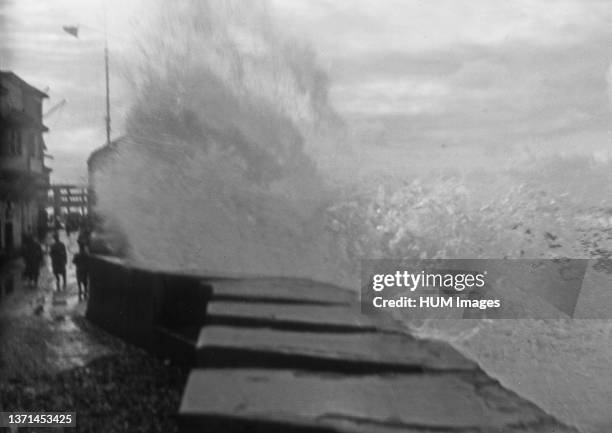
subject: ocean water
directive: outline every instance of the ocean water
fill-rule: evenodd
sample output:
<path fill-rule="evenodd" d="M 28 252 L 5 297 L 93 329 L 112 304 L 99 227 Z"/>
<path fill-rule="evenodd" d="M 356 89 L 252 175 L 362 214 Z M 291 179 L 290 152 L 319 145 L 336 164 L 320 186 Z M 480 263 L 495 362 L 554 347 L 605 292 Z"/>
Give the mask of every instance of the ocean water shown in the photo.
<path fill-rule="evenodd" d="M 579 157 L 560 159 L 553 157 L 538 162 L 520 174 L 470 175 L 442 179 L 432 176 L 397 187 L 380 190 L 356 206 L 362 216 L 351 223 L 354 231 L 366 233 L 367 237 L 351 236 L 362 240 L 352 249 L 359 252 L 370 251 L 377 257 L 500 258 L 554 258 L 558 257 L 608 259 L 611 246 L 608 190 L 606 186 L 609 182 L 607 164 L 599 165 Z M 612 310 L 612 275 L 606 267 L 596 266 L 590 261 L 573 318 L 539 320 L 481 319 L 415 319 L 406 314 L 396 314 L 416 336 L 447 341 L 474 360 L 503 384 L 565 422 L 590 433 L 612 432 L 612 320 L 607 320 Z"/>
<path fill-rule="evenodd" d="M 544 410 L 571 425 L 578 427 L 580 431 L 592 433 L 604 433 L 611 431 L 612 417 L 609 412 L 612 368 L 611 362 L 612 322 L 608 320 L 516 320 L 509 319 L 487 320 L 464 319 L 460 320 L 444 320 L 409 326 L 414 333 L 423 338 L 433 338 L 449 342 L 467 356 L 477 361 L 487 373 L 499 380 L 503 385 L 535 403 Z"/>
<path fill-rule="evenodd" d="M 543 409 L 569 424 L 574 425 L 586 432 L 601 433 L 612 431 L 612 417 L 610 413 L 612 382 L 612 322 L 591 320 L 547 321 L 525 320 L 499 320 L 478 324 L 478 332 L 469 337 L 454 344 L 478 361 L 487 372 L 500 380 L 503 384 L 536 403 Z"/>

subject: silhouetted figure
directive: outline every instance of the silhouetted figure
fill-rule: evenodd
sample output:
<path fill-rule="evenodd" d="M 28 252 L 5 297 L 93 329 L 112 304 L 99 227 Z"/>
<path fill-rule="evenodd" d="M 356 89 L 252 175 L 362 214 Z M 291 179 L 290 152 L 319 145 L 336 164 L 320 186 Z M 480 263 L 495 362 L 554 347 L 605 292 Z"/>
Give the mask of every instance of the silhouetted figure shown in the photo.
<path fill-rule="evenodd" d="M 38 238 L 39 242 L 43 244 L 46 243 L 47 234 L 48 228 L 48 214 L 44 209 L 40 209 L 38 217 L 38 224 L 37 228 L 38 232 Z"/>
<path fill-rule="evenodd" d="M 55 231 L 58 232 L 61 230 L 62 226 L 59 216 L 55 216 L 54 227 Z"/>
<path fill-rule="evenodd" d="M 66 274 L 67 252 L 65 245 L 60 241 L 58 231 L 53 234 L 54 242 L 51 247 L 50 251 L 50 255 L 52 264 L 53 273 L 56 279 L 56 285 L 57 291 L 60 291 L 60 276 L 64 277 L 63 278 L 63 290 L 67 289 L 66 288 Z"/>
<path fill-rule="evenodd" d="M 90 245 L 90 239 L 91 233 L 89 229 L 86 225 L 87 224 L 82 224 L 77 241 L 80 249 L 82 247 L 89 251 Z"/>
<path fill-rule="evenodd" d="M 31 236 L 28 236 L 24 245 L 23 258 L 24 256 L 25 268 L 24 275 L 27 281 L 32 284 L 34 288 L 38 288 L 38 283 L 40 272 L 40 268 L 43 261 L 43 253 L 42 248 L 39 242 Z"/>
<path fill-rule="evenodd" d="M 25 265 L 23 272 L 23 278 L 27 280 L 29 277 L 29 272 L 28 261 L 30 253 L 30 242 L 31 238 L 23 233 L 22 232 L 21 238 L 22 240 L 21 255 L 24 261 Z"/>
<path fill-rule="evenodd" d="M 89 263 L 89 258 L 84 245 L 85 244 L 79 243 L 79 252 L 74 255 L 73 260 L 73 264 L 75 264 L 76 270 L 76 274 L 78 290 L 78 299 L 80 300 L 88 297 L 88 285 Z"/>

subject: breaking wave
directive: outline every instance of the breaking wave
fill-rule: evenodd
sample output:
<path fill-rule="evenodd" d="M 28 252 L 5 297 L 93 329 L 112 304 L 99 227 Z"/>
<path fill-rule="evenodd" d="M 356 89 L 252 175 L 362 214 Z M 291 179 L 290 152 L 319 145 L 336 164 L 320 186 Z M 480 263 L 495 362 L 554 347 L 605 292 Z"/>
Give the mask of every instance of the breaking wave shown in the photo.
<path fill-rule="evenodd" d="M 152 14 L 139 31 L 138 55 L 132 60 L 133 103 L 127 119 L 126 136 L 118 147 L 115 162 L 107 169 L 97 174 L 98 208 L 109 220 L 120 221 L 120 229 L 128 237 L 131 259 L 156 267 L 202 269 L 212 272 L 309 276 L 328 281 L 346 283 L 329 237 L 319 216 L 330 199 L 328 186 L 318 171 L 316 161 L 307 153 L 308 142 L 343 125 L 328 100 L 328 79 L 309 47 L 286 36 L 275 26 L 266 1 L 185 0 L 180 2 L 154 2 Z"/>

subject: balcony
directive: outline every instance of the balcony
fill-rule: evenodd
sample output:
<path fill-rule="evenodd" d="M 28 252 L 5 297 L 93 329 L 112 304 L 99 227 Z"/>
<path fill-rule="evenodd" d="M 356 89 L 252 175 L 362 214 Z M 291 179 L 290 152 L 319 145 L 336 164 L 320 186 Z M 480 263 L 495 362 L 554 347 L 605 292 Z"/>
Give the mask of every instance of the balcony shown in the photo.
<path fill-rule="evenodd" d="M 49 179 L 48 172 L 39 160 L 39 166 L 40 172 L 29 170 L 26 162 L 26 158 L 22 156 L 11 157 L 3 156 L 0 159 L 0 199 L 6 199 L 15 200 L 22 199 L 27 200 L 40 198 L 41 191 L 46 191 L 49 184 Z"/>
<path fill-rule="evenodd" d="M 45 171 L 45 167 L 42 159 L 34 157 L 27 157 L 24 155 L 17 155 L 13 156 L 3 155 L 0 158 L 0 170 L 5 170 L 25 172 L 29 172 L 42 175 Z"/>
<path fill-rule="evenodd" d="M 29 172 L 28 165 L 28 158 L 24 155 L 0 155 L 0 170 L 5 170 L 25 172 Z"/>

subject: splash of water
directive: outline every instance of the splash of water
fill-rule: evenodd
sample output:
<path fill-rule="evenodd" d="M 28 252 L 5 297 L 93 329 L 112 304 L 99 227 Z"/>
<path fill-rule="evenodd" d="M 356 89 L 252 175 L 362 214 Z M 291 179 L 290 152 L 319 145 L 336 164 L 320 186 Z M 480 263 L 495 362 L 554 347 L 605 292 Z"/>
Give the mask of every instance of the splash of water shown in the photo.
<path fill-rule="evenodd" d="M 135 59 L 133 79 L 134 99 L 127 121 L 127 136 L 120 145 L 113 163 L 97 174 L 98 211 L 119 224 L 129 241 L 131 258 L 150 266 L 207 270 L 211 272 L 304 276 L 334 282 L 346 282 L 338 268 L 332 240 L 328 235 L 319 216 L 329 197 L 315 163 L 306 150 L 308 140 L 340 122 L 328 100 L 327 76 L 318 65 L 311 49 L 286 37 L 274 24 L 265 1 L 184 0 L 180 2 L 155 2 L 152 15 L 140 31 L 139 55 Z"/>

